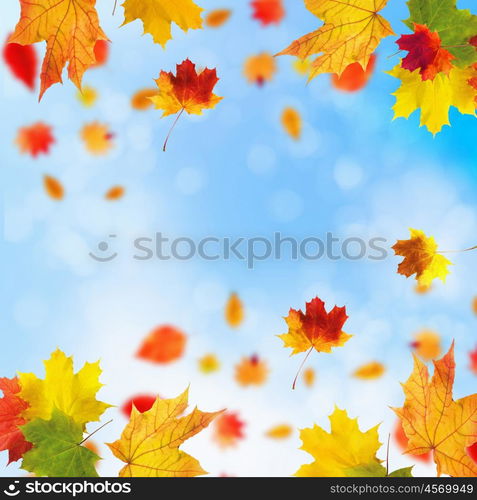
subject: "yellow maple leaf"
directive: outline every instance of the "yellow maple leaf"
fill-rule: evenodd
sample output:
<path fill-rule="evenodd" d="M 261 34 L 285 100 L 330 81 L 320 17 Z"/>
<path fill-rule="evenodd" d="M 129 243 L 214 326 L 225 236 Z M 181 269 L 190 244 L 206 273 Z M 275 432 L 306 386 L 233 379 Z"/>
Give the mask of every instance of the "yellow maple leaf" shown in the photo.
<path fill-rule="evenodd" d="M 88 86 L 84 86 L 82 90 L 77 92 L 77 99 L 84 107 L 89 108 L 94 106 L 97 100 L 98 96 L 98 92 L 93 88 Z"/>
<path fill-rule="evenodd" d="M 358 62 L 365 70 L 370 58 L 383 38 L 394 34 L 390 24 L 379 13 L 386 5 L 389 0 L 349 0 L 345 3 L 341 0 L 305 0 L 305 5 L 308 10 L 325 23 L 322 27 L 296 40 L 278 55 L 290 55 L 305 59 L 314 55 L 319 55 L 313 62 L 309 75 L 309 80 L 322 73 L 336 73 L 340 76 L 349 64 Z"/>
<path fill-rule="evenodd" d="M 438 247 L 433 237 L 427 237 L 423 231 L 410 228 L 411 238 L 408 240 L 398 240 L 396 244 L 392 247 L 396 255 L 403 256 L 404 260 L 398 265 L 398 273 L 403 275 L 409 277 L 415 274 L 419 285 L 426 286 L 430 286 L 433 280 L 438 278 L 445 282 L 446 277 L 449 272 L 447 267 L 452 264 L 449 260 L 442 255 L 438 253 Z"/>
<path fill-rule="evenodd" d="M 413 72 L 403 68 L 399 64 L 388 74 L 401 80 L 401 87 L 393 94 L 396 98 L 396 102 L 393 108 L 395 114 L 394 119 L 402 117 L 407 119 L 414 111 L 421 109 L 420 125 L 425 127 L 434 135 L 441 131 L 443 125 L 450 125 L 449 112 L 452 106 L 457 108 L 460 113 L 476 116 L 475 109 L 475 99 L 477 95 L 477 90 L 469 84 L 469 80 L 477 76 L 477 70 L 473 68 L 453 68 L 448 75 L 440 73 L 432 80 L 422 80 L 419 68 Z"/>
<path fill-rule="evenodd" d="M 365 432 L 360 431 L 357 419 L 350 419 L 346 411 L 335 407 L 334 413 L 329 416 L 331 427 L 331 433 L 316 425 L 312 428 L 307 428 L 300 430 L 300 437 L 303 444 L 301 449 L 312 455 L 316 460 L 309 464 L 302 465 L 295 475 L 301 477 L 348 477 L 385 475 L 385 470 L 376 456 L 377 452 L 381 446 L 378 435 L 378 425 Z"/>
<path fill-rule="evenodd" d="M 68 77 L 80 89 L 83 75 L 86 70 L 97 62 L 94 50 L 97 40 L 109 40 L 99 25 L 99 20 L 95 6 L 97 0 L 37 0 L 33 2 L 26 0 L 20 0 L 21 10 L 20 19 L 8 42 L 26 45 L 46 41 L 46 52 L 43 62 L 41 73 L 40 99 L 48 88 L 55 83 L 62 82 L 62 71 L 68 63 Z"/>
<path fill-rule="evenodd" d="M 212 354 L 207 354 L 200 358 L 198 362 L 199 368 L 200 371 L 205 374 L 210 374 L 215 372 L 220 369 L 220 363 L 216 355 L 211 353 Z"/>
<path fill-rule="evenodd" d="M 88 422 L 98 421 L 103 412 L 111 406 L 96 399 L 96 393 L 103 386 L 99 381 L 100 372 L 99 361 L 95 363 L 86 363 L 78 373 L 74 374 L 72 357 L 67 357 L 61 350 L 57 349 L 52 354 L 49 360 L 45 361 L 45 379 L 40 379 L 32 373 L 20 373 L 19 378 L 21 389 L 19 396 L 30 405 L 22 414 L 23 418 L 30 420 L 38 418 L 50 420 L 53 408 L 60 410 L 66 415 L 70 416 L 78 423 L 84 425 Z"/>
<path fill-rule="evenodd" d="M 442 359 L 434 362 L 434 373 L 430 381 L 428 367 L 414 355 L 414 368 L 412 374 L 403 386 L 405 401 L 403 407 L 393 409 L 401 420 L 404 431 L 409 441 L 406 452 L 415 455 L 420 455 L 432 451 L 437 468 L 438 475 L 445 474 L 456 477 L 477 477 L 477 465 L 468 454 L 466 449 L 477 441 L 477 393 L 458 400 L 453 400 L 453 386 L 455 374 L 454 343 Z"/>
<path fill-rule="evenodd" d="M 114 144 L 112 140 L 114 136 L 107 125 L 96 122 L 85 124 L 80 133 L 81 137 L 84 142 L 86 149 L 91 153 L 97 155 L 107 154 Z"/>
<path fill-rule="evenodd" d="M 184 31 L 191 29 L 198 29 L 202 28 L 201 12 L 204 10 L 191 0 L 126 0 L 122 5 L 124 9 L 124 18 L 123 26 L 137 19 L 141 19 L 144 27 L 144 34 L 148 33 L 152 35 L 154 42 L 160 44 L 164 47 L 168 41 L 172 38 L 171 31 L 171 24 L 175 23 Z"/>
<path fill-rule="evenodd" d="M 208 426 L 221 412 L 206 413 L 195 408 L 190 414 L 182 416 L 188 405 L 188 389 L 175 399 L 163 399 L 157 398 L 150 410 L 141 413 L 133 406 L 130 420 L 123 432 L 120 439 L 108 445 L 115 456 L 127 464 L 120 470 L 119 477 L 191 477 L 206 474 L 200 464 L 195 458 L 180 450 L 179 446 Z"/>

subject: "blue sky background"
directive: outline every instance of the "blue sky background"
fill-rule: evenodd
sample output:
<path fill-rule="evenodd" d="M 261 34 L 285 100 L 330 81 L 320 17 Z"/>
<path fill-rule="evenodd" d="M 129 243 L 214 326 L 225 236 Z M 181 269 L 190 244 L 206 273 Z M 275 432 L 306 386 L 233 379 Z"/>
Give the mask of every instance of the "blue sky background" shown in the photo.
<path fill-rule="evenodd" d="M 183 32 L 175 28 L 166 50 L 153 43 L 138 21 L 121 28 L 122 7 L 111 17 L 112 1 L 99 0 L 98 12 L 112 45 L 108 66 L 87 72 L 83 82 L 99 91 L 99 102 L 89 110 L 79 104 L 71 81 L 49 89 L 40 103 L 1 66 L 1 107 L 0 138 L 4 208 L 1 375 L 13 376 L 16 371 L 42 372 L 42 363 L 57 346 L 75 357 L 77 365 L 101 358 L 104 371 L 101 399 L 117 406 L 137 392 L 153 392 L 172 398 L 191 383 L 191 402 L 209 411 L 225 407 L 238 411 L 247 423 L 245 441 L 225 453 L 213 444 L 208 430 L 184 445 L 212 475 L 289 475 L 311 458 L 301 451 L 297 432 L 288 442 L 271 442 L 262 435 L 271 426 L 285 421 L 299 428 L 326 424 L 335 403 L 359 418 L 363 430 L 380 422 L 383 443 L 396 421 L 389 407 L 403 403 L 399 382 L 408 378 L 412 365 L 409 344 L 415 332 L 427 326 L 440 332 L 445 350 L 455 338 L 457 366 L 455 398 L 475 392 L 476 378 L 468 368 L 468 351 L 477 345 L 476 320 L 470 307 L 475 287 L 475 253 L 456 255 L 449 281 L 423 297 L 414 294 L 414 282 L 394 273 L 399 259 L 392 256 L 383 261 L 264 261 L 250 271 L 242 261 L 138 262 L 131 259 L 131 240 L 159 231 L 172 236 L 272 236 L 276 230 L 291 236 L 383 237 L 391 244 L 406 237 L 410 226 L 434 235 L 443 249 L 461 249 L 477 244 L 475 118 L 451 111 L 452 128 L 447 127 L 435 138 L 419 125 L 418 115 L 392 122 L 392 106 L 398 81 L 383 73 L 397 64 L 395 38 L 386 39 L 379 48 L 377 73 L 363 92 L 350 95 L 333 90 L 326 74 L 308 83 L 293 71 L 291 57 L 277 58 L 279 69 L 274 81 L 261 88 L 249 85 L 242 76 L 244 59 L 261 51 L 278 52 L 299 36 L 317 28 L 317 21 L 298 0 L 285 0 L 287 15 L 281 25 L 264 28 L 251 19 L 249 1 L 201 0 L 203 8 L 231 7 L 235 13 L 223 28 Z M 136 112 L 128 104 L 134 91 L 151 85 L 161 69 L 170 70 L 187 57 L 200 66 L 216 67 L 220 79 L 215 92 L 225 98 L 217 107 L 198 118 L 182 117 L 164 154 L 161 148 L 173 118 L 160 119 L 160 111 Z M 275 335 L 285 332 L 283 316 L 318 295 L 331 307 L 346 305 L 349 317 L 345 330 L 355 337 L 331 355 L 311 355 L 308 364 L 316 369 L 318 378 L 315 388 L 291 390 L 291 383 L 302 358 L 290 356 Z M 190 335 L 185 358 L 167 367 L 155 367 L 132 357 L 144 335 L 161 323 L 174 323 Z M 20 155 L 14 143 L 17 128 L 40 120 L 52 124 L 57 141 L 50 155 L 35 159 Z M 240 389 L 233 380 L 233 367 L 242 357 L 256 352 L 269 362 L 270 382 L 257 389 Z M 82 125 L 95 119 L 109 124 L 116 135 L 115 148 L 106 157 L 93 157 L 85 151 L 78 135 Z M 238 331 L 229 330 L 223 319 L 223 307 L 231 290 L 239 293 L 246 306 L 246 321 Z M 284 106 L 295 106 L 305 121 L 302 140 L 296 144 L 283 133 L 279 118 Z M 94 263 L 87 253 L 109 234 L 116 234 L 118 258 L 108 264 Z M 385 377 L 366 383 L 349 376 L 356 367 L 375 359 L 388 366 Z M 43 194 L 42 177 L 45 172 L 62 180 L 68 195 L 62 203 L 54 203 Z M 19 18 L 19 2 L 8 0 L 1 5 L 0 39 L 4 40 Z M 402 0 L 391 0 L 384 13 L 397 33 L 405 33 L 406 6 Z M 96 442 L 116 440 L 126 422 L 115 408 L 104 416 L 115 420 L 96 437 Z M 218 354 L 224 368 L 208 378 L 197 371 L 197 359 L 209 351 Z M 116 475 L 121 465 L 103 445 L 101 475 Z M 105 203 L 103 193 L 113 184 L 125 185 L 128 195 L 118 203 Z M 391 468 L 413 463 L 392 445 Z M 417 464 L 416 475 L 436 474 L 434 468 Z M 0 474 L 16 475 L 16 465 L 11 465 Z M 458 6 L 470 8 L 472 1 L 460 1 Z M 1 454 L 0 465 L 6 464 L 6 453 Z"/>

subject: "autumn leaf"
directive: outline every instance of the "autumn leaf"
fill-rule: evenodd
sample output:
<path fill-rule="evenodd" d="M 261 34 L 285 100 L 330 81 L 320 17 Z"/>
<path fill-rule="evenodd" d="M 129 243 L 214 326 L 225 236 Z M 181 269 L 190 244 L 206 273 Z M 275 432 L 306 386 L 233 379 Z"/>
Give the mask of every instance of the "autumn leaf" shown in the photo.
<path fill-rule="evenodd" d="M 122 186 L 118 185 L 110 188 L 105 194 L 105 199 L 109 201 L 116 201 L 120 199 L 124 196 L 125 192 L 125 188 Z"/>
<path fill-rule="evenodd" d="M 440 36 L 437 32 L 431 32 L 427 26 L 414 23 L 414 33 L 410 35 L 402 35 L 396 42 L 401 50 L 410 52 L 401 62 L 402 67 L 412 72 L 418 69 L 423 80 L 433 80 L 437 74 L 442 72 L 448 75 L 453 66 L 452 62 L 456 57 L 447 50 L 442 48 Z"/>
<path fill-rule="evenodd" d="M 288 326 L 288 332 L 278 336 L 284 343 L 284 347 L 288 347 L 293 349 L 291 355 L 308 351 L 302 366 L 313 349 L 319 352 L 331 353 L 332 348 L 344 345 L 352 336 L 342 331 L 342 327 L 348 318 L 345 307 L 339 307 L 335 306 L 329 313 L 325 310 L 325 303 L 317 297 L 306 304 L 306 313 L 299 310 L 290 309 L 288 316 L 284 318 Z M 294 389 L 296 382 L 296 377 L 293 386 Z"/>
<path fill-rule="evenodd" d="M 442 46 L 454 56 L 454 64 L 462 68 L 470 66 L 473 62 L 477 62 L 477 52 L 470 42 L 470 39 L 477 34 L 477 16 L 473 15 L 468 9 L 457 9 L 456 4 L 456 0 L 427 0 L 424 2 L 421 0 L 409 0 L 407 3 L 409 10 L 410 16 L 405 22 L 408 27 L 413 30 L 415 24 L 424 25 L 430 30 L 437 33 L 441 41 Z"/>
<path fill-rule="evenodd" d="M 96 103 L 98 96 L 97 91 L 93 88 L 88 86 L 84 86 L 81 91 L 77 91 L 77 99 L 85 108 L 89 108 L 93 107 Z"/>
<path fill-rule="evenodd" d="M 281 424 L 271 428 L 267 431 L 265 435 L 270 438 L 279 440 L 284 439 L 285 439 L 291 436 L 293 432 L 293 428 L 290 425 L 286 424 Z"/>
<path fill-rule="evenodd" d="M 44 175 L 43 179 L 43 183 L 46 194 L 52 199 L 56 201 L 61 201 L 64 197 L 64 188 L 61 182 L 57 179 L 49 175 Z"/>
<path fill-rule="evenodd" d="M 132 96 L 131 101 L 131 105 L 133 109 L 140 111 L 144 111 L 148 109 L 153 107 L 153 103 L 150 98 L 155 96 L 159 93 L 157 88 L 146 88 L 138 91 Z"/>
<path fill-rule="evenodd" d="M 83 75 L 88 68 L 96 63 L 94 49 L 98 40 L 108 40 L 100 26 L 95 6 L 97 0 L 37 0 L 33 2 L 26 0 L 20 0 L 21 10 L 20 20 L 8 42 L 26 45 L 46 41 L 46 52 L 41 71 L 41 77 L 40 100 L 48 88 L 58 82 L 62 83 L 62 71 L 67 64 L 69 79 L 80 89 Z"/>
<path fill-rule="evenodd" d="M 291 107 L 286 107 L 283 111 L 281 115 L 281 122 L 284 129 L 289 136 L 295 140 L 299 140 L 301 138 L 302 128 L 302 121 L 300 113 L 296 109 Z"/>
<path fill-rule="evenodd" d="M 420 125 L 425 127 L 434 135 L 441 131 L 443 125 L 450 125 L 449 116 L 450 107 L 456 107 L 460 113 L 475 116 L 475 98 L 477 98 L 477 89 L 468 84 L 477 74 L 477 70 L 472 68 L 461 69 L 453 68 L 448 75 L 440 73 L 432 80 L 422 80 L 419 69 L 411 72 L 398 65 L 388 74 L 402 81 L 400 88 L 393 94 L 396 98 L 396 103 L 393 108 L 394 112 L 394 119 L 401 117 L 408 119 L 414 111 L 421 109 Z"/>
<path fill-rule="evenodd" d="M 283 4 L 283 0 L 252 0 L 251 5 L 253 9 L 253 13 L 252 17 L 260 22 L 264 26 L 274 23 L 279 24 L 285 16 L 285 10 Z"/>
<path fill-rule="evenodd" d="M 304 59 L 296 58 L 293 62 L 292 66 L 296 73 L 302 76 L 308 75 L 310 73 L 312 65 L 312 60 L 309 58 Z"/>
<path fill-rule="evenodd" d="M 187 31 L 190 29 L 198 29 L 202 28 L 201 12 L 204 10 L 191 0 L 126 0 L 122 5 L 124 9 L 124 21 L 123 26 L 137 19 L 142 21 L 144 29 L 144 34 L 148 33 L 152 35 L 154 42 L 160 44 L 164 48 L 167 42 L 172 38 L 171 31 L 171 27 L 172 23 L 177 24 L 182 30 Z"/>
<path fill-rule="evenodd" d="M 356 92 L 364 88 L 372 76 L 374 72 L 377 57 L 372 53 L 365 70 L 360 63 L 353 63 L 345 68 L 341 76 L 334 74 L 331 75 L 332 85 L 337 89 L 346 92 Z"/>
<path fill-rule="evenodd" d="M 221 412 L 206 413 L 194 408 L 190 414 L 183 416 L 188 404 L 188 389 L 183 394 L 174 399 L 157 399 L 151 409 L 141 414 L 136 408 L 132 409 L 130 421 L 125 428 L 120 439 L 108 445 L 115 456 L 127 464 L 119 472 L 119 477 L 192 477 L 205 474 L 199 462 L 193 457 L 179 449 L 184 442 L 208 426 Z"/>
<path fill-rule="evenodd" d="M 476 376 L 477 374 L 477 346 L 474 350 L 469 352 L 470 369 Z"/>
<path fill-rule="evenodd" d="M 207 15 L 205 19 L 205 23 L 208 27 L 215 28 L 221 27 L 223 25 L 230 19 L 232 12 L 230 9 L 217 9 L 210 11 Z"/>
<path fill-rule="evenodd" d="M 357 419 L 350 419 L 346 411 L 335 407 L 334 411 L 329 417 L 331 428 L 330 433 L 315 424 L 313 428 L 305 428 L 300 431 L 300 437 L 303 443 L 301 449 L 313 456 L 314 460 L 311 464 L 302 465 L 294 475 L 301 477 L 383 477 L 387 476 L 387 472 L 381 461 L 376 455 L 381 445 L 378 435 L 378 425 L 363 433 L 359 428 Z M 396 471 L 388 476 L 409 477 L 411 470 L 409 468 Z"/>
<path fill-rule="evenodd" d="M 141 394 L 131 398 L 127 401 L 121 406 L 121 411 L 125 416 L 129 418 L 131 414 L 133 406 L 141 413 L 150 410 L 153 405 L 158 397 L 153 395 L 145 394 Z"/>
<path fill-rule="evenodd" d="M 241 420 L 237 412 L 226 412 L 221 415 L 215 420 L 214 427 L 214 432 L 213 436 L 215 441 L 223 448 L 232 447 L 245 437 L 244 432 L 245 422 Z"/>
<path fill-rule="evenodd" d="M 312 388 L 315 382 L 316 376 L 315 370 L 312 368 L 306 368 L 303 372 L 303 381 L 306 387 Z"/>
<path fill-rule="evenodd" d="M 38 60 L 35 48 L 33 45 L 22 45 L 15 43 L 6 43 L 3 49 L 3 56 L 4 60 L 14 77 L 16 78 L 26 85 L 30 90 L 34 91 L 38 68 Z"/>
<path fill-rule="evenodd" d="M 175 125 L 182 114 L 185 110 L 189 114 L 201 115 L 204 109 L 210 109 L 215 107 L 222 98 L 214 94 L 213 90 L 219 79 L 218 78 L 215 69 L 205 69 L 197 73 L 194 65 L 188 58 L 176 67 L 176 76 L 171 72 L 161 71 L 159 78 L 156 81 L 159 91 L 157 95 L 150 98 L 155 106 L 155 108 L 163 111 L 162 118 L 174 114 L 179 113 L 168 135 L 164 144 L 163 150 L 166 150 L 168 140 Z"/>
<path fill-rule="evenodd" d="M 106 40 L 98 40 L 95 45 L 94 49 L 94 53 L 96 61 L 91 67 L 94 68 L 102 66 L 106 64 L 108 60 L 109 56 L 109 46 L 110 42 Z"/>
<path fill-rule="evenodd" d="M 259 386 L 264 384 L 268 377 L 269 370 L 267 364 L 256 355 L 242 358 L 241 362 L 235 367 L 235 378 L 239 385 L 246 387 L 252 385 Z"/>
<path fill-rule="evenodd" d="M 398 419 L 395 426 L 393 434 L 394 439 L 399 448 L 403 451 L 407 449 L 408 443 L 408 439 L 404 431 L 400 420 Z M 429 452 L 424 454 L 418 455 L 411 455 L 412 459 L 420 461 L 426 463 L 430 463 L 432 460 L 432 454 L 433 453 Z"/>
<path fill-rule="evenodd" d="M 108 153 L 114 145 L 113 141 L 114 135 L 110 130 L 108 125 L 102 124 L 98 122 L 92 122 L 84 125 L 80 132 L 80 135 L 88 152 L 95 155 L 103 155 Z"/>
<path fill-rule="evenodd" d="M 477 297 L 475 297 L 472 302 L 472 310 L 477 316 Z"/>
<path fill-rule="evenodd" d="M 83 437 L 83 426 L 71 417 L 54 407 L 50 419 L 46 420 L 37 418 L 22 427 L 22 431 L 29 442 L 33 444 L 33 448 L 23 456 L 22 468 L 38 476 L 57 477 L 98 477 L 94 464 L 100 459 L 97 455 L 82 445 Z"/>
<path fill-rule="evenodd" d="M 389 22 L 378 13 L 386 6 L 388 0 L 355 0 L 345 3 L 340 0 L 305 0 L 305 5 L 309 11 L 323 21 L 324 25 L 317 30 L 295 41 L 278 55 L 291 55 L 304 59 L 317 55 L 313 62 L 309 76 L 310 80 L 321 73 L 336 73 L 339 77 L 349 65 L 356 62 L 366 69 L 371 56 L 382 39 L 394 34 Z"/>
<path fill-rule="evenodd" d="M 414 339 L 410 346 L 415 350 L 415 353 L 419 356 L 425 361 L 430 361 L 437 358 L 441 355 L 441 339 L 439 335 L 435 332 L 430 330 L 425 329 L 415 334 Z"/>
<path fill-rule="evenodd" d="M 277 71 L 277 67 L 275 59 L 272 55 L 266 52 L 264 52 L 257 55 L 251 56 L 246 59 L 244 66 L 244 75 L 249 83 L 256 84 L 261 87 L 267 82 L 271 81 Z"/>
<path fill-rule="evenodd" d="M 385 366 L 381 363 L 374 361 L 361 366 L 353 372 L 353 377 L 364 380 L 372 380 L 380 378 L 385 372 Z"/>
<path fill-rule="evenodd" d="M 424 363 L 414 356 L 414 368 L 412 374 L 403 386 L 405 401 L 403 407 L 393 409 L 401 420 L 405 434 L 409 440 L 406 452 L 417 455 L 433 451 L 434 460 L 437 466 L 437 475 L 446 474 L 455 477 L 477 477 L 477 464 L 469 457 L 466 448 L 477 442 L 477 393 L 458 400 L 453 400 L 453 387 L 455 374 L 454 345 L 453 343 L 447 354 L 439 360 L 434 362 L 434 374 L 429 380 L 429 371 Z"/>
<path fill-rule="evenodd" d="M 28 404 L 17 395 L 21 389 L 17 378 L 7 379 L 9 378 L 0 378 L 0 389 L 3 393 L 3 397 L 0 400 L 0 450 L 8 450 L 9 454 L 9 464 L 20 459 L 31 447 L 31 443 L 26 441 L 20 428 L 23 425 L 27 422 L 21 415 L 28 408 Z"/>
<path fill-rule="evenodd" d="M 405 257 L 398 267 L 398 273 L 408 277 L 414 275 L 419 284 L 425 286 L 429 286 L 433 280 L 438 278 L 445 282 L 446 277 L 449 272 L 447 267 L 452 264 L 448 259 L 438 252 L 438 247 L 433 237 L 427 237 L 423 231 L 410 228 L 411 238 L 408 240 L 398 240 L 396 244 L 392 247 L 396 255 Z"/>
<path fill-rule="evenodd" d="M 230 327 L 235 328 L 239 327 L 242 323 L 244 319 L 244 306 L 240 298 L 237 293 L 233 292 L 230 296 L 226 304 L 225 309 L 225 317 L 226 321 Z"/>
<path fill-rule="evenodd" d="M 210 374 L 215 372 L 220 369 L 220 363 L 215 354 L 207 354 L 198 360 L 199 369 L 202 373 L 206 374 Z"/>
<path fill-rule="evenodd" d="M 21 390 L 19 396 L 30 405 L 21 416 L 30 421 L 37 418 L 49 420 L 55 408 L 61 411 L 67 416 L 72 417 L 74 421 L 84 427 L 86 423 L 99 420 L 101 415 L 110 405 L 96 400 L 96 393 L 102 386 L 98 379 L 101 373 L 99 362 L 93 363 L 86 363 L 76 375 L 73 370 L 73 358 L 65 355 L 61 350 L 57 349 L 52 354 L 49 360 L 45 361 L 45 379 L 40 379 L 32 373 L 19 373 L 19 379 Z"/>
<path fill-rule="evenodd" d="M 142 343 L 136 355 L 138 358 L 158 364 L 166 364 L 177 360 L 183 355 L 187 341 L 186 335 L 181 331 L 175 327 L 168 325 L 156 327 Z"/>
<path fill-rule="evenodd" d="M 48 154 L 52 145 L 56 142 L 52 132 L 52 127 L 42 122 L 39 122 L 19 129 L 17 136 L 15 141 L 21 153 L 28 153 L 34 158 L 41 154 Z"/>

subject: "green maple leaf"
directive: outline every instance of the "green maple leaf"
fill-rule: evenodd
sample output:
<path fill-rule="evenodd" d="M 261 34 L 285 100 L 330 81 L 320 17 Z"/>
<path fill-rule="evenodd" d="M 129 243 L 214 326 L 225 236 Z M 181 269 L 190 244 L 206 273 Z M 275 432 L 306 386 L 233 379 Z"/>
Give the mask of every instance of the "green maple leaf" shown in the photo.
<path fill-rule="evenodd" d="M 346 472 L 346 477 L 412 477 L 412 466 L 410 467 L 399 469 L 387 475 L 387 469 L 379 462 L 374 462 L 376 463 L 370 464 L 362 465 L 348 469 Z"/>
<path fill-rule="evenodd" d="M 72 417 L 66 415 L 58 409 L 53 409 L 51 420 L 45 420 L 38 418 L 21 427 L 24 437 L 35 446 L 23 456 L 22 468 L 39 476 L 58 477 L 98 477 L 94 464 L 100 459 L 96 454 L 80 444 L 83 439 L 83 429 L 81 424 L 75 422 Z"/>
<path fill-rule="evenodd" d="M 443 46 L 457 58 L 453 62 L 454 65 L 461 67 L 467 67 L 476 62 L 477 62 L 477 49 L 468 43 L 471 38 L 477 35 L 477 16 L 473 15 L 468 9 L 458 9 L 456 5 L 456 0 L 409 0 L 407 3 L 410 13 L 410 18 L 404 21 L 409 28 L 414 30 L 414 23 L 426 25 L 432 31 L 438 31 Z"/>

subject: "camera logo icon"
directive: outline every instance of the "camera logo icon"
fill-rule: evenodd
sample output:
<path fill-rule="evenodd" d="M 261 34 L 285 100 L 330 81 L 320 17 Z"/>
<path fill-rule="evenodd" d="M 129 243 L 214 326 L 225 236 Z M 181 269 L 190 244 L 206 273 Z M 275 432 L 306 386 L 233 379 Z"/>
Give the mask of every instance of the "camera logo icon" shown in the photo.
<path fill-rule="evenodd" d="M 20 481 L 17 480 L 10 484 L 7 489 L 4 490 L 4 494 L 10 497 L 14 497 L 20 494 L 20 490 L 18 487 Z"/>

